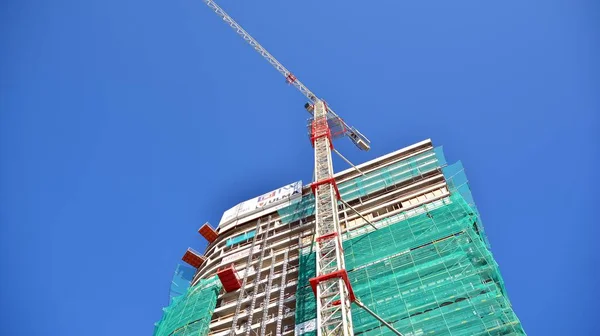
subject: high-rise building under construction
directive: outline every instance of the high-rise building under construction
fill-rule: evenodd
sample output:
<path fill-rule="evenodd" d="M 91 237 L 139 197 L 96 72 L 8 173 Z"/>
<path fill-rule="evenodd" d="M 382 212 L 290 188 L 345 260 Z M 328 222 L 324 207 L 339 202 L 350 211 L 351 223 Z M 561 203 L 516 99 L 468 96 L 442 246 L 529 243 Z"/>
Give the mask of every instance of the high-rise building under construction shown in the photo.
<path fill-rule="evenodd" d="M 335 174 L 335 179 L 340 198 L 338 209 L 347 276 L 353 296 L 403 335 L 525 335 L 524 331 L 510 304 L 498 266 L 494 260 L 461 163 L 447 164 L 441 148 L 426 140 Z M 203 255 L 191 249 L 186 250 L 183 260 L 194 268 L 178 265 L 171 287 L 171 299 L 155 329 L 154 336 L 255 335 L 316 335 L 317 302 L 309 279 L 315 277 L 315 205 L 314 196 L 310 186 L 298 181 L 235 206 L 225 212 L 216 230 L 206 223 L 198 232 L 209 242 Z M 352 330 L 355 335 L 392 335 L 393 331 L 363 309 L 351 309 Z"/>

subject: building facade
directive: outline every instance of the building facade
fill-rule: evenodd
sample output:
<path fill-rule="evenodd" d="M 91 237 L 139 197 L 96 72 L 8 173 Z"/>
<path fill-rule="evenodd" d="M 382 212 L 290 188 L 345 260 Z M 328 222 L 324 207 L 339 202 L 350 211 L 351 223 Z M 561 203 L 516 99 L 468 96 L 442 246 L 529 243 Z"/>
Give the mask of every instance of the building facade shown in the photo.
<path fill-rule="evenodd" d="M 509 301 L 498 267 L 493 258 L 461 164 L 447 165 L 441 147 L 435 148 L 429 139 L 359 165 L 334 175 L 342 198 L 348 204 L 338 203 L 346 266 L 355 296 L 404 335 L 525 335 Z M 182 259 L 197 270 L 184 272 L 179 265 L 173 281 L 171 301 L 155 329 L 155 336 L 174 335 L 243 335 L 316 335 L 316 300 L 308 280 L 315 276 L 314 231 L 314 199 L 310 186 L 299 181 L 239 204 L 225 212 L 216 230 L 205 224 L 199 231 L 209 242 L 203 255 L 189 248 Z M 355 335 L 392 335 L 391 331 L 359 307 L 353 306 L 351 313 Z"/>

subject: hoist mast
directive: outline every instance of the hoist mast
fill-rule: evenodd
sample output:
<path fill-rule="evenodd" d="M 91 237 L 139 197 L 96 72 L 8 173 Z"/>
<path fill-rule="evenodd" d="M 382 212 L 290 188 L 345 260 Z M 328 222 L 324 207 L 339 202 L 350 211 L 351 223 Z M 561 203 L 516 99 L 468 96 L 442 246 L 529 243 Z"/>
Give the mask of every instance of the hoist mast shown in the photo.
<path fill-rule="evenodd" d="M 314 94 L 212 0 L 203 1 L 248 43 L 283 75 L 288 83 L 296 87 L 309 101 L 306 107 L 313 117 L 309 126 L 311 140 L 314 150 L 315 179 L 311 185 L 315 198 L 316 276 L 309 281 L 317 299 L 317 336 L 353 336 L 351 313 L 351 304 L 355 299 L 345 267 L 338 213 L 338 202 L 340 195 L 333 174 L 332 158 L 333 138 L 346 135 L 362 150 L 369 150 L 369 140 L 353 128 L 348 126 L 325 102 Z M 235 335 L 235 326 L 232 326 L 231 336 Z"/>

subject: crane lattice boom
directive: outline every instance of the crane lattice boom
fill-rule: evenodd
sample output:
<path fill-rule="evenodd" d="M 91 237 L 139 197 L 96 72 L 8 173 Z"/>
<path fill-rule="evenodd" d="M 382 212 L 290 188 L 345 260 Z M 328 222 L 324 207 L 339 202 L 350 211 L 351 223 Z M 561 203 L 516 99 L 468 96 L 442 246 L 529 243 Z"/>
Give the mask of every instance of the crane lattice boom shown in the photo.
<path fill-rule="evenodd" d="M 315 94 L 311 91 L 293 74 L 286 68 L 261 45 L 218 5 L 212 0 L 204 0 L 205 3 L 218 15 L 240 36 L 251 46 L 279 72 L 283 75 L 288 83 L 294 86 L 313 104 L 320 100 Z M 370 141 L 356 129 L 350 126 L 342 119 L 327 105 L 328 119 L 335 120 L 334 124 L 337 124 L 342 131 L 340 133 L 349 137 L 350 139 L 359 149 L 368 151 L 370 148 Z M 314 108 L 310 108 L 308 112 L 313 113 Z"/>
<path fill-rule="evenodd" d="M 289 83 L 293 85 L 313 103 L 317 102 L 317 97 L 274 57 L 249 34 L 232 18 L 212 0 L 205 0 L 203 1 L 233 29 L 264 58 L 280 73 L 284 76 Z"/>

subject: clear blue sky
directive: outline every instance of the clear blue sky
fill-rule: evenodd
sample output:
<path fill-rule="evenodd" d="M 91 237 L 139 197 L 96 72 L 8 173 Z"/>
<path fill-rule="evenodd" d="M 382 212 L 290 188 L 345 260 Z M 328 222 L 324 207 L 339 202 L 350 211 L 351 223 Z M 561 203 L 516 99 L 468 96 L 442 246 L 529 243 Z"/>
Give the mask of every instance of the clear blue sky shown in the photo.
<path fill-rule="evenodd" d="M 216 224 L 224 210 L 238 202 L 312 174 L 312 152 L 305 133 L 304 98 L 198 0 L 141 1 L 5 0 L 0 5 L 0 293 L 1 315 L 0 335 L 150 335 L 167 299 L 174 267 L 188 246 L 203 250 L 203 241 L 196 231 L 205 220 Z M 534 1 L 286 1 L 276 0 L 246 1 L 222 0 L 221 5 L 307 85 L 372 140 L 372 152 L 359 152 L 346 140 L 336 146 L 353 161 L 359 163 L 427 138 L 444 147 L 450 162 L 462 159 L 516 312 L 529 335 L 599 335 L 598 219 L 593 218 L 599 184 L 589 181 L 598 162 L 600 94 L 600 7 L 597 1 L 556 0 Z M 347 166 L 336 160 L 338 171 Z"/>

